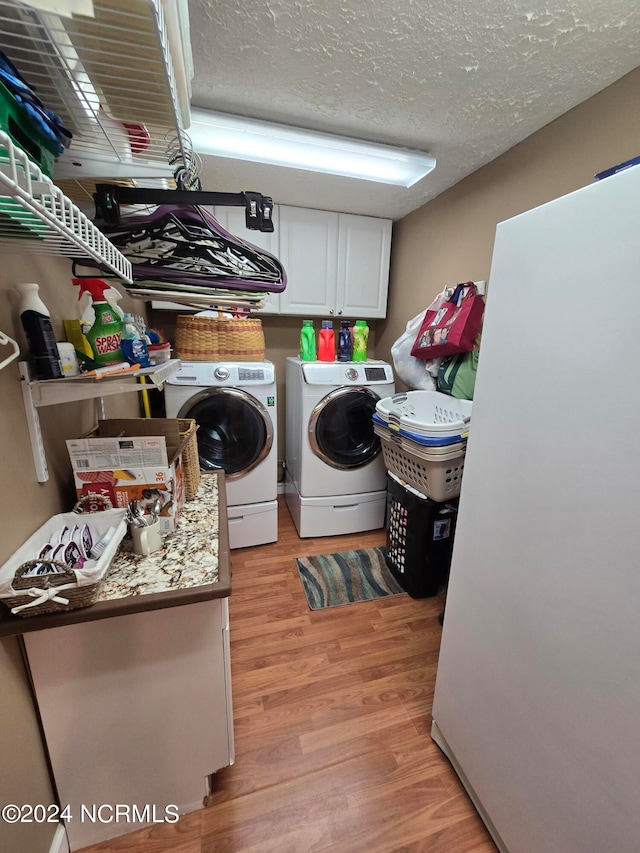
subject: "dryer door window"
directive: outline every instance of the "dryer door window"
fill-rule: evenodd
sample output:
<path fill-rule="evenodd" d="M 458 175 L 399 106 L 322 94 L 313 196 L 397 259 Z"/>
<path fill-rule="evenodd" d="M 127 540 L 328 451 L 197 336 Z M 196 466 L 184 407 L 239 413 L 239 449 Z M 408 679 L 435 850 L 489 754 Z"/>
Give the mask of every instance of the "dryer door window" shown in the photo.
<path fill-rule="evenodd" d="M 266 457 L 271 449 L 273 438 L 273 430 L 268 412 L 260 402 L 248 393 L 235 388 L 206 389 L 191 399 L 179 412 L 178 417 L 195 419 L 198 425 L 197 440 L 201 471 L 224 470 L 228 480 L 235 479 L 249 472 Z"/>
<path fill-rule="evenodd" d="M 313 410 L 309 424 L 309 439 L 312 450 L 327 464 L 337 469 L 357 469 L 369 463 L 381 452 L 380 440 L 374 433 L 372 417 L 379 397 L 367 388 L 341 388 L 331 392 Z"/>

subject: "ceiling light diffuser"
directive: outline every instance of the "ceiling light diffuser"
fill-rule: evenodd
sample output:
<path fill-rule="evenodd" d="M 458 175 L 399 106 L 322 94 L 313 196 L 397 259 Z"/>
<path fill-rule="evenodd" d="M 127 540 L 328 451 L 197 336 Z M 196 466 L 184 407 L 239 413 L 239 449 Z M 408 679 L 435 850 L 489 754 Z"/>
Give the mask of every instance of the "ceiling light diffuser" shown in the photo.
<path fill-rule="evenodd" d="M 423 152 L 399 148 L 244 118 L 210 111 L 192 110 L 192 122 L 188 132 L 195 151 L 202 154 L 293 168 L 401 186 L 409 188 L 435 168 L 436 160 Z"/>

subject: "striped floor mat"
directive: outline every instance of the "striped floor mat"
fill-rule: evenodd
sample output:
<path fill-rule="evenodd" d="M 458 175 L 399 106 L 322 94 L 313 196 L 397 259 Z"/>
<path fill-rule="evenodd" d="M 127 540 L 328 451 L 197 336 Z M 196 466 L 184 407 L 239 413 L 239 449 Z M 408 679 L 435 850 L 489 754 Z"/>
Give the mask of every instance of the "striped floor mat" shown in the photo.
<path fill-rule="evenodd" d="M 392 576 L 385 563 L 385 548 L 374 548 L 332 554 L 297 558 L 296 563 L 310 609 L 318 609 L 405 593 Z"/>

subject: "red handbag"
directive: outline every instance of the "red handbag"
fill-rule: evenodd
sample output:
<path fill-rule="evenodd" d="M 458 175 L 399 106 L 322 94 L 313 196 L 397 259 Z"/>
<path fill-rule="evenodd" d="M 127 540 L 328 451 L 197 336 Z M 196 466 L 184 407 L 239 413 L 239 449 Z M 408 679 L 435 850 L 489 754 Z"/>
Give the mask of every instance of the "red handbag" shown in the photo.
<path fill-rule="evenodd" d="M 426 360 L 452 355 L 458 353 L 471 351 L 481 326 L 484 309 L 484 301 L 478 293 L 473 282 L 466 282 L 458 285 L 449 301 L 444 302 L 437 311 L 431 310 L 427 311 L 411 351 L 412 356 Z"/>

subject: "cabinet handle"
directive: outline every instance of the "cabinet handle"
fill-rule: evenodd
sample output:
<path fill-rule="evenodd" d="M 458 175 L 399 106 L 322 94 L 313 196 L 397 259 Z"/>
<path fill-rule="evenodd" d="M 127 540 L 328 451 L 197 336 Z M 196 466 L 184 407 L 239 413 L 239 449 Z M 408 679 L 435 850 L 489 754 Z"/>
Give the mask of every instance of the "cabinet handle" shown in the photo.
<path fill-rule="evenodd" d="M 341 309 L 337 311 L 338 315 L 341 315 L 342 314 L 342 310 Z"/>
<path fill-rule="evenodd" d="M 329 312 L 332 316 L 335 312 L 334 311 L 334 309 L 330 309 Z"/>

